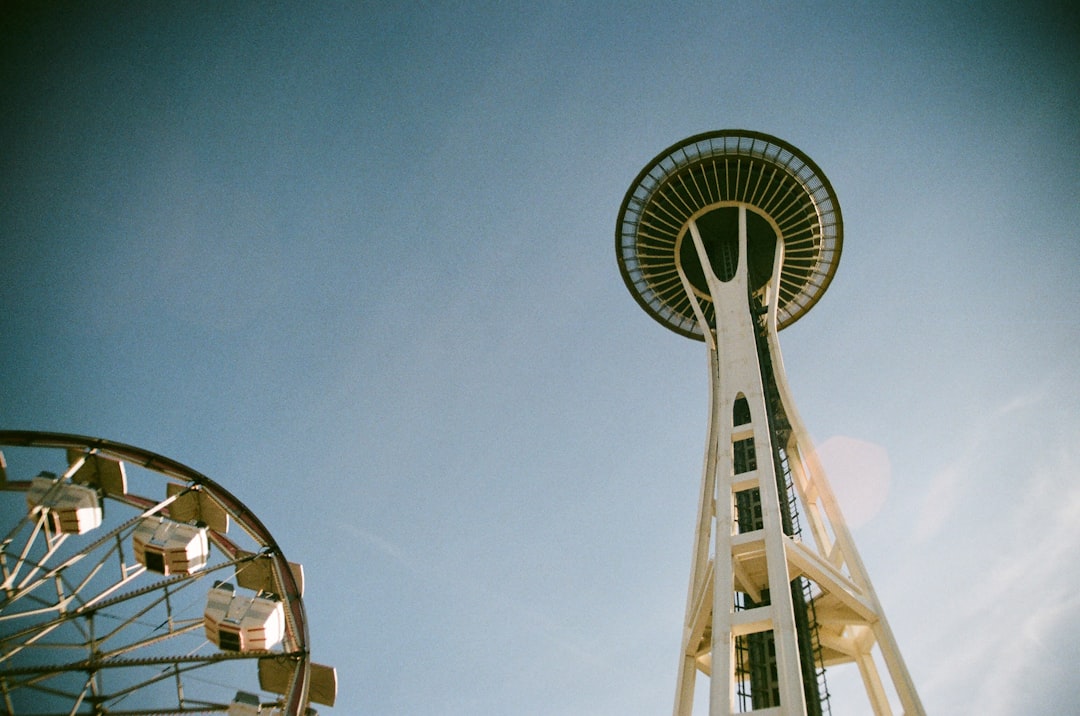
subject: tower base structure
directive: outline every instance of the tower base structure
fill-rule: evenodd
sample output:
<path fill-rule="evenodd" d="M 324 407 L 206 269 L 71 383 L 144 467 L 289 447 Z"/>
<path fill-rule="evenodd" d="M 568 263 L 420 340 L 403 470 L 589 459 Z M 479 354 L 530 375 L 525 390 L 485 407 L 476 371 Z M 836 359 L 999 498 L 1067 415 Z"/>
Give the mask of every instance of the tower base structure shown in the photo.
<path fill-rule="evenodd" d="M 808 158 L 776 138 L 746 132 L 723 132 L 691 138 L 660 155 L 641 174 L 625 198 L 616 237 L 623 277 L 644 308 L 671 329 L 706 343 L 710 378 L 709 421 L 674 708 L 674 716 L 692 716 L 699 673 L 709 678 L 709 716 L 738 713 L 798 716 L 830 713 L 825 667 L 856 663 L 874 715 L 924 714 L 917 692 L 807 432 L 795 408 L 783 368 L 777 332 L 811 308 L 827 285 L 838 261 L 842 229 L 838 205 L 828 183 Z"/>

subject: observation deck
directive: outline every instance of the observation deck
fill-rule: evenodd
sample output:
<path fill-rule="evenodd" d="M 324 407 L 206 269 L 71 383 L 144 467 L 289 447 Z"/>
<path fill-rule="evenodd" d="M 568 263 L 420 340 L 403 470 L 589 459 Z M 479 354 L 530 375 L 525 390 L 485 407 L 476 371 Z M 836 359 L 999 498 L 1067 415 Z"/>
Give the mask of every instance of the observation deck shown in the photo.
<path fill-rule="evenodd" d="M 716 310 L 704 284 L 694 278 L 701 272 L 689 240 L 684 241 L 689 221 L 720 207 L 745 206 L 764 220 L 756 253 L 750 246 L 750 271 L 757 274 L 762 284 L 773 277 L 778 294 L 777 323 L 779 330 L 795 322 L 817 302 L 832 280 L 841 254 L 843 230 L 840 207 L 832 187 L 817 165 L 800 150 L 768 134 L 739 130 L 722 130 L 692 136 L 659 153 L 635 178 L 622 202 L 616 227 L 616 252 L 622 278 L 640 305 L 657 321 L 679 334 L 699 340 L 705 338 L 678 272 L 682 267 L 700 301 L 706 320 L 714 326 Z M 779 276 L 773 276 L 773 248 L 777 241 L 783 245 Z"/>

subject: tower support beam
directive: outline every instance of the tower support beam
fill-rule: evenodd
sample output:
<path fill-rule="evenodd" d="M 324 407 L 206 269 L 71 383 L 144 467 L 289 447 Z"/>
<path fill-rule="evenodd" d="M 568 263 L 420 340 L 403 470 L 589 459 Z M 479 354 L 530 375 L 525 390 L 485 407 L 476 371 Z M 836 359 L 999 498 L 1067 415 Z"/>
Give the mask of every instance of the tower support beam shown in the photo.
<path fill-rule="evenodd" d="M 805 314 L 825 292 L 836 269 L 842 244 L 841 210 L 831 187 L 814 163 L 797 149 L 769 135 L 736 130 L 697 135 L 667 149 L 642 170 L 624 199 L 616 229 L 616 248 L 623 279 L 643 308 L 666 327 L 707 344 L 709 385 L 709 416 L 674 706 L 674 716 L 693 716 L 695 687 L 700 673 L 709 678 L 708 716 L 743 713 L 783 716 L 821 716 L 829 703 L 824 668 L 852 662 L 862 676 L 870 708 L 878 716 L 891 715 L 897 704 L 907 716 L 924 714 L 912 680 L 788 388 L 776 333 Z M 878 658 L 886 665 L 887 683 L 876 664 Z M 799 518 L 809 523 L 805 536 Z"/>

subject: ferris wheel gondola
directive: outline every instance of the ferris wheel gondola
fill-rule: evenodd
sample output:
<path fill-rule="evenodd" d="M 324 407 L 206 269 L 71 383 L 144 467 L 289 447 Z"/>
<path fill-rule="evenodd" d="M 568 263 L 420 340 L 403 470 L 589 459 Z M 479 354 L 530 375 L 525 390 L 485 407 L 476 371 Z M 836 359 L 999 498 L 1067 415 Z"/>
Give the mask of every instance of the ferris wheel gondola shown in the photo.
<path fill-rule="evenodd" d="M 95 438 L 40 432 L 0 431 L 0 444 L 8 454 L 0 453 L 0 684 L 0 701 L 8 714 L 163 714 L 168 713 L 305 714 L 313 703 L 332 706 L 336 697 L 336 671 L 312 662 L 303 599 L 303 570 L 287 560 L 278 544 L 254 513 L 223 487 L 193 469 L 149 451 Z"/>

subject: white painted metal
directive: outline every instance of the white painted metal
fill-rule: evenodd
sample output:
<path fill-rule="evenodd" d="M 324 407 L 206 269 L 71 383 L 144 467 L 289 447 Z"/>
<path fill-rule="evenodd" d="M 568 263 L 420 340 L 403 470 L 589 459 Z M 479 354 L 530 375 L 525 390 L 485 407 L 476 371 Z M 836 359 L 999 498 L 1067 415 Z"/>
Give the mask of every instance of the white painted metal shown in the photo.
<path fill-rule="evenodd" d="M 132 535 L 132 543 L 135 560 L 148 569 L 166 575 L 188 575 L 206 567 L 209 552 L 209 541 L 206 526 L 177 522 L 158 515 L 151 515 L 140 520 Z"/>
<path fill-rule="evenodd" d="M 781 705 L 753 713 L 801 716 L 807 713 L 790 582 L 801 575 L 813 582 L 823 660 L 827 665 L 854 662 L 862 675 L 872 710 L 877 716 L 892 715 L 888 693 L 871 655 L 876 646 L 887 668 L 891 688 L 906 715 L 913 716 L 925 713 L 808 434 L 792 402 L 777 340 L 777 278 L 782 261 L 783 241 L 777 242 L 773 279 L 764 289 L 767 336 L 775 382 L 792 429 L 785 449 L 812 540 L 799 543 L 783 532 L 781 508 L 784 499 L 777 487 L 765 393 L 748 295 L 747 204 L 724 202 L 698 211 L 688 222 L 686 235 L 693 241 L 715 308 L 714 325 L 708 325 L 699 298 L 679 262 L 675 265 L 707 344 L 710 376 L 710 409 L 701 492 L 674 709 L 675 716 L 691 716 L 698 670 L 710 677 L 709 716 L 737 713 L 735 638 L 771 629 L 775 637 Z M 722 206 L 739 206 L 738 266 L 732 279 L 724 282 L 714 273 L 696 222 L 702 214 Z M 764 528 L 738 534 L 734 512 L 735 492 L 753 487 L 760 489 Z M 756 447 L 757 469 L 736 475 L 733 467 L 732 442 L 752 436 Z M 761 588 L 770 588 L 771 604 L 736 613 L 734 606 L 736 591 L 746 592 L 758 602 Z M 749 425 L 733 426 L 734 400 L 746 398 L 752 416 Z"/>
<path fill-rule="evenodd" d="M 204 615 L 204 628 L 207 638 L 221 649 L 242 652 L 271 649 L 282 641 L 285 634 L 285 622 L 284 609 L 281 601 L 257 595 L 251 596 L 237 594 L 231 584 L 222 583 L 209 590 Z"/>
<path fill-rule="evenodd" d="M 66 481 L 47 474 L 42 474 L 32 479 L 30 487 L 26 494 L 27 507 L 31 517 L 39 510 L 50 517 L 49 525 L 57 533 L 81 535 L 99 526 L 102 520 L 102 511 L 97 493 L 91 488 Z"/>

